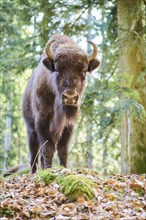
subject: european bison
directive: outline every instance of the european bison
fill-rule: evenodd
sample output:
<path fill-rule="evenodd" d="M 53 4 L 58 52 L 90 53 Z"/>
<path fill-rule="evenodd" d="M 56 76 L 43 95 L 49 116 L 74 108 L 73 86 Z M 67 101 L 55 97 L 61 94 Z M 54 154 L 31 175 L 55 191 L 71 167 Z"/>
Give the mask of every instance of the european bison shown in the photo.
<path fill-rule="evenodd" d="M 73 126 L 80 108 L 81 100 L 86 81 L 86 74 L 98 67 L 100 62 L 96 58 L 98 50 L 95 44 L 91 42 L 94 50 L 92 54 L 88 56 L 86 52 L 79 47 L 74 41 L 67 36 L 58 34 L 54 34 L 46 45 L 41 61 L 29 80 L 23 98 L 23 113 L 27 129 L 28 140 L 31 158 L 31 165 L 32 173 L 36 172 L 36 165 L 38 161 L 38 152 L 40 147 L 41 157 L 41 164 L 42 168 L 51 167 L 55 148 L 56 145 L 58 154 L 61 165 L 66 167 L 67 163 L 68 148 L 68 144 L 72 134 Z"/>

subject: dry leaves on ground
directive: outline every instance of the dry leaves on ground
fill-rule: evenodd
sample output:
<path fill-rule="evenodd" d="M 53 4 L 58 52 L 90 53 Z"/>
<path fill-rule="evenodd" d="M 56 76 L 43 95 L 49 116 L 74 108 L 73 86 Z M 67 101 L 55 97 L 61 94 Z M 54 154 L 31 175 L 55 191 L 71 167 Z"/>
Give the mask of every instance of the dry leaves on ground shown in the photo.
<path fill-rule="evenodd" d="M 1 202 L 0 207 L 0 214 L 1 220 L 14 219 L 18 220 L 33 219 L 68 220 L 105 220 L 109 219 L 111 220 L 115 219 L 132 220 L 142 220 L 146 219 L 146 197 L 145 193 L 146 189 L 146 182 L 145 175 L 133 175 L 129 176 L 117 175 L 113 175 L 106 177 L 99 175 L 92 171 L 88 170 L 84 171 L 85 172 L 66 169 L 54 169 L 50 170 L 57 175 L 61 173 L 77 175 L 82 175 L 83 177 L 91 179 L 95 184 L 93 188 L 95 196 L 92 200 L 86 200 L 84 195 L 78 197 L 76 201 L 70 200 L 63 195 L 60 190 L 60 186 L 54 181 L 46 186 L 44 182 L 36 183 L 35 180 L 35 175 L 30 174 L 21 176 L 17 176 L 7 179 L 1 179 L 1 193 L 0 198 Z"/>

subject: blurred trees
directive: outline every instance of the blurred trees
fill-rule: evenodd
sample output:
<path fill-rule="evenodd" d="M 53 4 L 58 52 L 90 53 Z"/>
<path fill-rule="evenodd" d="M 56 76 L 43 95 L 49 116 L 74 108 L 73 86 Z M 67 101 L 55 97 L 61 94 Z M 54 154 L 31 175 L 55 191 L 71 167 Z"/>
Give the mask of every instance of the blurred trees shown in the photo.
<path fill-rule="evenodd" d="M 86 0 L 69 1 L 67 0 L 38 0 L 37 2 L 30 0 L 8 0 L 2 2 L 1 24 L 1 77 L 2 81 L 1 100 L 1 111 L 2 121 L 0 129 L 1 135 L 1 143 L 2 147 L 0 151 L 2 164 L 1 169 L 18 163 L 19 162 L 23 163 L 28 161 L 28 153 L 25 130 L 21 112 L 21 100 L 26 82 L 31 73 L 33 68 L 37 65 L 45 45 L 50 36 L 57 32 L 69 35 L 90 53 L 91 48 L 87 44 L 87 38 L 96 42 L 99 48 L 99 59 L 102 60 L 100 69 L 88 76 L 88 83 L 81 110 L 70 147 L 69 162 L 69 167 L 82 167 L 89 166 L 98 171 L 106 173 L 116 172 L 120 172 L 120 118 L 126 113 L 132 116 L 137 113 L 143 115 L 143 109 L 139 102 L 133 95 L 133 90 L 130 85 L 131 79 L 124 75 L 122 69 L 118 70 L 118 59 L 119 47 L 117 27 L 117 0 L 98 0 L 100 1 Z M 11 118 L 11 125 L 7 129 L 6 122 L 8 117 Z M 8 134 L 10 138 L 10 146 L 7 145 L 5 141 Z M 121 77 L 127 85 L 121 86 Z M 143 34 L 143 29 L 141 25 L 140 30 Z M 140 117 L 140 122 L 144 119 Z"/>

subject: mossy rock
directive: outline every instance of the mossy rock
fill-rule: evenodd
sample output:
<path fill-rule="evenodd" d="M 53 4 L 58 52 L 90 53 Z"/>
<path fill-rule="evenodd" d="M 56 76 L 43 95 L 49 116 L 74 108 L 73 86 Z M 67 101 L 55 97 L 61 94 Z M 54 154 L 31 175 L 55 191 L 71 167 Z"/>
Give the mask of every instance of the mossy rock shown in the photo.
<path fill-rule="evenodd" d="M 48 169 L 44 169 L 46 170 L 39 170 L 37 173 L 37 174 L 35 178 L 35 182 L 38 183 L 44 181 L 46 185 L 51 184 L 49 183 L 53 182 L 56 177 L 57 176 Z"/>
<path fill-rule="evenodd" d="M 80 196 L 84 196 L 87 200 L 93 199 L 95 195 L 93 190 L 92 187 L 95 186 L 95 182 L 94 184 L 91 180 L 80 175 L 74 175 L 70 174 L 72 175 L 61 175 L 56 178 L 56 182 L 60 185 L 60 189 L 63 194 L 69 199 L 73 200 L 77 200 Z"/>

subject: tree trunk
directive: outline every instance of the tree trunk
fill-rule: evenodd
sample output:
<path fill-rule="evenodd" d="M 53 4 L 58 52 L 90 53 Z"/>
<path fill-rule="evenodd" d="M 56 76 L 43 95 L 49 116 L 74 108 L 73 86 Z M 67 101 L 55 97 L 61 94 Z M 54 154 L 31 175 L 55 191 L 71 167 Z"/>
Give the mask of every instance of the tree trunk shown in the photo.
<path fill-rule="evenodd" d="M 137 98 L 137 102 L 142 105 L 146 111 L 146 96 L 145 92 L 146 84 L 146 78 L 142 74 L 145 68 L 144 59 L 144 42 L 141 34 L 142 32 L 142 0 L 118 0 L 117 11 L 118 9 L 118 24 L 119 38 L 120 50 L 119 67 L 121 78 L 126 74 L 131 84 L 130 85 L 134 94 L 136 90 L 138 94 Z M 146 172 L 146 121 L 140 119 L 140 117 L 133 115 L 129 116 L 125 114 L 122 118 L 121 123 L 121 157 L 122 173 L 136 173 L 138 174 Z M 140 81 L 139 79 L 141 75 L 142 79 Z M 120 83 L 124 83 L 124 80 Z"/>

